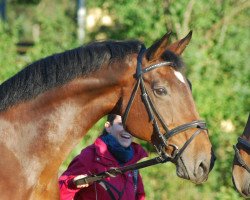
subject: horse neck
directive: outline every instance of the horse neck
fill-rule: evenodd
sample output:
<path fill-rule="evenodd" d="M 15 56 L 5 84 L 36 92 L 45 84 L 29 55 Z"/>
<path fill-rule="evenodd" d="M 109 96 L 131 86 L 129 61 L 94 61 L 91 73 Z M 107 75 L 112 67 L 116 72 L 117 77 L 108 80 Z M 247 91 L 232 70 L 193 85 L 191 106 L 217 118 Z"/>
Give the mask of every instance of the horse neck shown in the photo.
<path fill-rule="evenodd" d="M 0 131 L 3 136 L 1 140 L 7 149 L 14 153 L 22 168 L 26 170 L 24 173 L 28 180 L 29 185 L 34 184 L 38 178 L 43 179 L 44 185 L 56 173 L 62 162 L 79 140 L 87 133 L 88 129 L 92 127 L 96 121 L 113 109 L 119 98 L 119 87 L 113 83 L 102 81 L 93 76 L 89 78 L 80 78 L 69 83 L 59 88 L 48 91 L 31 100 L 13 106 L 4 112 L 0 113 Z"/>

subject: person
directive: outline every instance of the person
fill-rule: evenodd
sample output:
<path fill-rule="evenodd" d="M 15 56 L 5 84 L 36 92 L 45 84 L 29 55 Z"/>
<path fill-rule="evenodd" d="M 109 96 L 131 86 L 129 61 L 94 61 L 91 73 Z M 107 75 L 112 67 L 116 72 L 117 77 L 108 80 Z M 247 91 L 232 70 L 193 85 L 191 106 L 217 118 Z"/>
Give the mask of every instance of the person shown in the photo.
<path fill-rule="evenodd" d="M 85 184 L 76 186 L 74 181 L 79 179 L 88 175 L 97 174 L 101 172 L 106 171 L 112 167 L 120 167 L 136 163 L 141 159 L 148 156 L 143 148 L 138 144 L 132 142 L 133 138 L 131 134 L 124 130 L 122 123 L 121 115 L 109 114 L 107 118 L 107 122 L 105 123 L 105 127 L 101 135 L 95 140 L 94 144 L 91 145 L 82 150 L 80 154 L 74 158 L 64 173 L 59 177 L 60 199 L 63 200 L 70 200 L 74 199 L 81 200 L 89 200 L 93 199 L 104 200 L 145 200 L 145 195 L 144 188 L 141 176 L 137 170 L 132 171 L 121 174 L 114 177 L 109 177 L 99 182 L 95 182 L 89 185 Z"/>

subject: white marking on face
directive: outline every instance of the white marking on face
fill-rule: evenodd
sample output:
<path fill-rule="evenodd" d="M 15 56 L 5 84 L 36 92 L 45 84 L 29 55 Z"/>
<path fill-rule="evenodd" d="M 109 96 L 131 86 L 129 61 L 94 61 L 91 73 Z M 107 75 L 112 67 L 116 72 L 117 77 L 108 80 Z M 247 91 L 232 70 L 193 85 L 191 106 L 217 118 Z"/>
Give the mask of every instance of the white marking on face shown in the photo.
<path fill-rule="evenodd" d="M 183 76 L 180 72 L 174 70 L 174 73 L 177 78 L 183 83 L 185 83 L 185 80 Z"/>

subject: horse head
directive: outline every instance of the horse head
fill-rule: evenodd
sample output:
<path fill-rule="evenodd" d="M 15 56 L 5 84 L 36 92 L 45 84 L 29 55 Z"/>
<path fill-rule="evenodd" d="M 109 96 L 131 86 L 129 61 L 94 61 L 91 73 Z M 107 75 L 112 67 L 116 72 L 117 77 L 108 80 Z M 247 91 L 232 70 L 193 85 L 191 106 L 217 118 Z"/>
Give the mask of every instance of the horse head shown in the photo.
<path fill-rule="evenodd" d="M 207 180 L 208 175 L 213 166 L 215 159 L 210 141 L 208 136 L 208 132 L 205 127 L 205 123 L 201 121 L 194 102 L 189 82 L 184 74 L 185 67 L 180 57 L 191 39 L 192 31 L 186 37 L 169 45 L 169 39 L 170 33 L 165 34 L 162 38 L 147 49 L 142 48 L 137 58 L 137 69 L 134 75 L 135 79 L 133 92 L 130 86 L 123 89 L 124 96 L 130 96 L 130 98 L 124 99 L 123 106 L 123 120 L 127 130 L 141 139 L 151 142 L 156 148 L 158 152 L 172 158 L 172 162 L 176 165 L 177 175 L 182 178 L 188 179 L 196 183 L 201 183 Z M 138 122 L 143 120 L 145 121 L 143 126 Z"/>
<path fill-rule="evenodd" d="M 248 120 L 248 121 L 241 137 L 238 138 L 238 142 L 234 147 L 235 151 L 235 155 L 233 163 L 232 175 L 232 179 L 235 186 L 237 190 L 240 194 L 246 198 L 250 198 L 250 114 Z"/>

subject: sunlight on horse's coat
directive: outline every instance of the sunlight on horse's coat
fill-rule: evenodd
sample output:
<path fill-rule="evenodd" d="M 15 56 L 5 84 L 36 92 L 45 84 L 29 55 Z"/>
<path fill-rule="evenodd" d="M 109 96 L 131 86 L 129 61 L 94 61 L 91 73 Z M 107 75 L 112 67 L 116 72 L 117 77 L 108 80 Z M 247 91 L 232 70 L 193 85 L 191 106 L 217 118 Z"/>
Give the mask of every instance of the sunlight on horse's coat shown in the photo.
<path fill-rule="evenodd" d="M 78 115 L 79 113 L 79 111 L 74 103 L 64 103 L 62 107 L 57 108 L 55 113 L 54 114 L 54 115 L 49 116 L 48 119 L 50 121 L 59 122 L 57 123 L 56 123 L 52 126 L 49 127 L 48 133 L 47 138 L 48 136 L 48 142 L 54 145 L 55 145 L 58 143 L 63 142 L 66 132 L 70 131 L 71 132 L 75 132 L 73 131 L 69 130 L 74 128 L 74 116 Z M 70 126 L 69 128 L 68 124 L 72 124 L 71 128 Z"/>
<path fill-rule="evenodd" d="M 29 123 L 25 125 L 27 126 L 19 127 L 17 123 L 14 124 L 5 120 L 1 120 L 0 123 L 0 132 L 3 133 L 1 140 L 4 141 L 4 145 L 12 152 L 16 159 L 17 159 L 24 170 L 24 176 L 27 177 L 27 185 L 30 186 L 34 185 L 36 183 L 36 179 L 37 175 L 35 172 L 40 171 L 42 168 L 41 163 L 40 163 L 38 158 L 34 155 L 31 157 L 29 157 L 30 152 L 29 146 L 28 144 L 32 143 L 35 138 L 34 132 L 35 133 L 37 133 L 36 129 L 38 128 L 34 125 L 35 124 Z M 30 137 L 24 137 L 24 135 L 20 134 L 15 136 L 15 140 L 11 137 L 12 133 L 18 132 L 26 134 L 32 136 Z M 18 128 L 19 130 L 17 130 L 17 126 Z"/>

